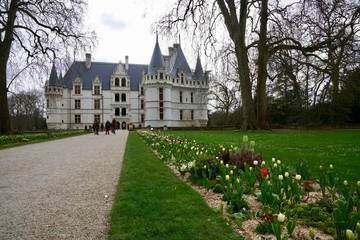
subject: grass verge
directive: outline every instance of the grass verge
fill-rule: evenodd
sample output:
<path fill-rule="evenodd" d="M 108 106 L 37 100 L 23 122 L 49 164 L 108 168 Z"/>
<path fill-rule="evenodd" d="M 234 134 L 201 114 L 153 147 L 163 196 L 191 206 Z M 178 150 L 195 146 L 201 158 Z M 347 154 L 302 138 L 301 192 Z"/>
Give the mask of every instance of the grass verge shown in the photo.
<path fill-rule="evenodd" d="M 273 157 L 280 160 L 284 163 L 292 165 L 294 167 L 300 163 L 307 163 L 313 176 L 317 176 L 320 172 L 319 167 L 321 164 L 326 167 L 332 164 L 335 171 L 339 173 L 340 181 L 347 180 L 353 184 L 359 181 L 360 157 L 360 129 L 337 129 L 335 130 L 284 130 L 262 131 L 242 131 L 220 130 L 188 131 L 168 131 L 165 133 L 180 136 L 189 140 L 195 140 L 203 143 L 220 144 L 227 146 L 232 145 L 241 147 L 243 135 L 248 135 L 249 139 L 256 142 L 255 149 L 255 153 L 263 152 L 265 162 L 270 162 Z"/>
<path fill-rule="evenodd" d="M 134 239 L 138 240 L 145 239 L 220 239 L 242 239 L 232 229 L 221 215 L 208 207 L 201 196 L 187 185 L 177 178 L 173 172 L 155 156 L 135 132 L 130 132 L 128 137 L 126 149 L 123 161 L 119 182 L 111 215 L 111 221 L 108 239 Z"/>
<path fill-rule="evenodd" d="M 39 133 L 28 133 L 22 134 L 4 135 L 0 135 L 0 149 L 4 149 L 14 147 L 30 144 L 43 142 L 52 140 L 56 140 L 64 138 L 82 135 L 90 133 L 82 130 L 77 130 L 79 131 L 51 131 Z"/>

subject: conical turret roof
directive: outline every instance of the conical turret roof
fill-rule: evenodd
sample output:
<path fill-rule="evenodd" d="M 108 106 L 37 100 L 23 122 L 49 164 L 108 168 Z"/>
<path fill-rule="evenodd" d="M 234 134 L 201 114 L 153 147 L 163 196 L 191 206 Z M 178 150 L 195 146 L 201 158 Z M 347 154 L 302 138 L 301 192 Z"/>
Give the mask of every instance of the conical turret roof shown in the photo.
<path fill-rule="evenodd" d="M 179 44 L 174 44 L 174 50 L 171 54 L 170 59 L 170 70 L 169 74 L 173 77 L 175 78 L 179 76 L 178 75 L 179 70 L 180 70 L 184 71 L 186 75 L 190 78 L 192 78 L 192 73 L 190 68 L 188 64 L 184 54 Z"/>
<path fill-rule="evenodd" d="M 163 68 L 164 66 L 164 61 L 158 41 L 158 38 L 156 38 L 156 43 L 153 52 L 152 57 L 150 63 L 148 67 L 148 74 L 152 74 L 156 73 L 159 68 Z"/>
<path fill-rule="evenodd" d="M 202 66 L 200 59 L 200 58 L 198 55 L 196 65 L 194 73 L 194 79 L 201 80 L 205 79 L 205 76 Z"/>
<path fill-rule="evenodd" d="M 50 75 L 49 80 L 49 86 L 59 86 L 59 79 L 56 71 L 55 64 L 54 62 L 53 64 Z"/>

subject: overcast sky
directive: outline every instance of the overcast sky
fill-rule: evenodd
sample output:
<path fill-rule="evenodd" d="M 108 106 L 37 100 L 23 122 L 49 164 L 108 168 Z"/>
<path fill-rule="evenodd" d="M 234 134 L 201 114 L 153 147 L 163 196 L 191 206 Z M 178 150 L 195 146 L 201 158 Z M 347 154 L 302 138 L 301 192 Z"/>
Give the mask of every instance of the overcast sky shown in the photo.
<path fill-rule="evenodd" d="M 152 33 L 150 27 L 152 23 L 159 19 L 170 0 L 100 0 L 89 0 L 88 19 L 91 28 L 97 32 L 99 40 L 97 48 L 91 50 L 93 61 L 116 62 L 123 61 L 128 54 L 130 63 L 136 63 L 147 64 L 150 62 L 151 56 L 156 40 L 156 34 Z M 159 37 L 160 47 L 165 55 L 168 42 L 162 42 Z"/>

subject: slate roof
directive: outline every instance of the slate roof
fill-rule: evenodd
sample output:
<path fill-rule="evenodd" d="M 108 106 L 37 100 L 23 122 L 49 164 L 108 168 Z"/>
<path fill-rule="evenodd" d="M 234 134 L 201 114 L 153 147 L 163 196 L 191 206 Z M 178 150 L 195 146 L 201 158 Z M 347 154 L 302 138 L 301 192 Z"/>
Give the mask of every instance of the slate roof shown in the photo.
<path fill-rule="evenodd" d="M 64 82 L 63 82 L 61 77 L 59 78 L 56 71 L 55 64 L 54 62 L 53 64 L 50 75 L 49 80 L 49 84 L 50 86 L 63 87 L 65 86 Z"/>
<path fill-rule="evenodd" d="M 72 88 L 73 81 L 78 77 L 83 81 L 83 90 L 92 90 L 92 82 L 97 75 L 102 82 L 102 90 L 110 90 L 110 79 L 115 70 L 119 63 L 91 62 L 91 66 L 88 70 L 85 66 L 85 61 L 75 61 L 65 75 L 63 79 L 65 83 L 67 88 Z M 146 69 L 148 65 L 138 64 L 129 64 L 128 74 L 129 74 L 131 81 L 130 90 L 138 90 L 140 82 L 142 79 L 142 73 L 144 68 Z"/>
<path fill-rule="evenodd" d="M 153 51 L 152 57 L 150 63 L 148 67 L 148 69 L 147 73 L 150 74 L 155 74 L 159 68 L 163 68 L 164 66 L 164 61 L 158 41 L 157 40 Z"/>
<path fill-rule="evenodd" d="M 201 64 L 200 58 L 198 55 L 196 65 L 194 73 L 194 79 L 201 80 L 205 79 L 205 75 Z"/>
<path fill-rule="evenodd" d="M 169 75 L 175 78 L 179 77 L 178 73 L 181 68 L 186 74 L 188 78 L 193 79 L 194 79 L 193 74 L 188 64 L 184 54 L 179 44 L 174 44 L 174 51 L 171 53 L 170 58 L 170 64 L 168 72 Z"/>
<path fill-rule="evenodd" d="M 142 79 L 142 75 L 144 71 L 148 74 L 154 74 L 160 68 L 167 67 L 166 74 L 178 79 L 180 69 L 186 73 L 187 78 L 197 80 L 205 79 L 203 69 L 200 62 L 200 58 L 198 56 L 196 67 L 194 73 L 190 68 L 179 44 L 174 44 L 173 49 L 169 57 L 169 66 L 165 66 L 164 58 L 161 52 L 157 39 L 156 42 L 150 63 L 149 65 L 141 64 L 128 64 L 129 67 L 127 71 L 130 77 L 130 89 L 134 91 L 139 91 L 139 85 Z M 65 77 L 59 79 L 56 73 L 55 65 L 54 64 L 50 75 L 49 84 L 51 86 L 60 86 L 68 88 L 72 88 L 74 80 L 78 77 L 83 81 L 83 90 L 92 90 L 92 81 L 98 76 L 102 83 L 102 90 L 110 90 L 110 80 L 111 76 L 115 71 L 119 63 L 91 62 L 91 67 L 87 69 L 84 61 L 74 61 L 69 69 L 64 76 Z"/>

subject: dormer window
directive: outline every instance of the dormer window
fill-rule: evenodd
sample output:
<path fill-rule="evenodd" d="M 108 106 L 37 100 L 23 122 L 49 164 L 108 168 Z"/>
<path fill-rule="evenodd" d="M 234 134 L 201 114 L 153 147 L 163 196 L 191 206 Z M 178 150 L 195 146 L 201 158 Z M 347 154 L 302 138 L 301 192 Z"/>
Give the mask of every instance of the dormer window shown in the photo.
<path fill-rule="evenodd" d="M 75 90 L 75 94 L 79 94 L 77 95 L 81 94 L 81 86 L 77 85 L 74 86 Z"/>
<path fill-rule="evenodd" d="M 96 95 L 100 95 L 101 93 L 101 81 L 98 77 L 97 75 L 93 81 L 93 94 Z"/>
<path fill-rule="evenodd" d="M 119 78 L 115 78 L 115 85 L 114 83 L 115 87 L 119 87 L 120 86 L 120 82 Z"/>
<path fill-rule="evenodd" d="M 126 87 L 126 80 L 127 79 L 123 78 L 121 80 L 121 85 L 122 87 Z"/>
<path fill-rule="evenodd" d="M 82 80 L 78 77 L 74 80 L 73 85 L 74 94 L 79 95 L 81 94 L 82 84 Z"/>
<path fill-rule="evenodd" d="M 94 95 L 100 95 L 100 86 L 94 86 Z"/>

